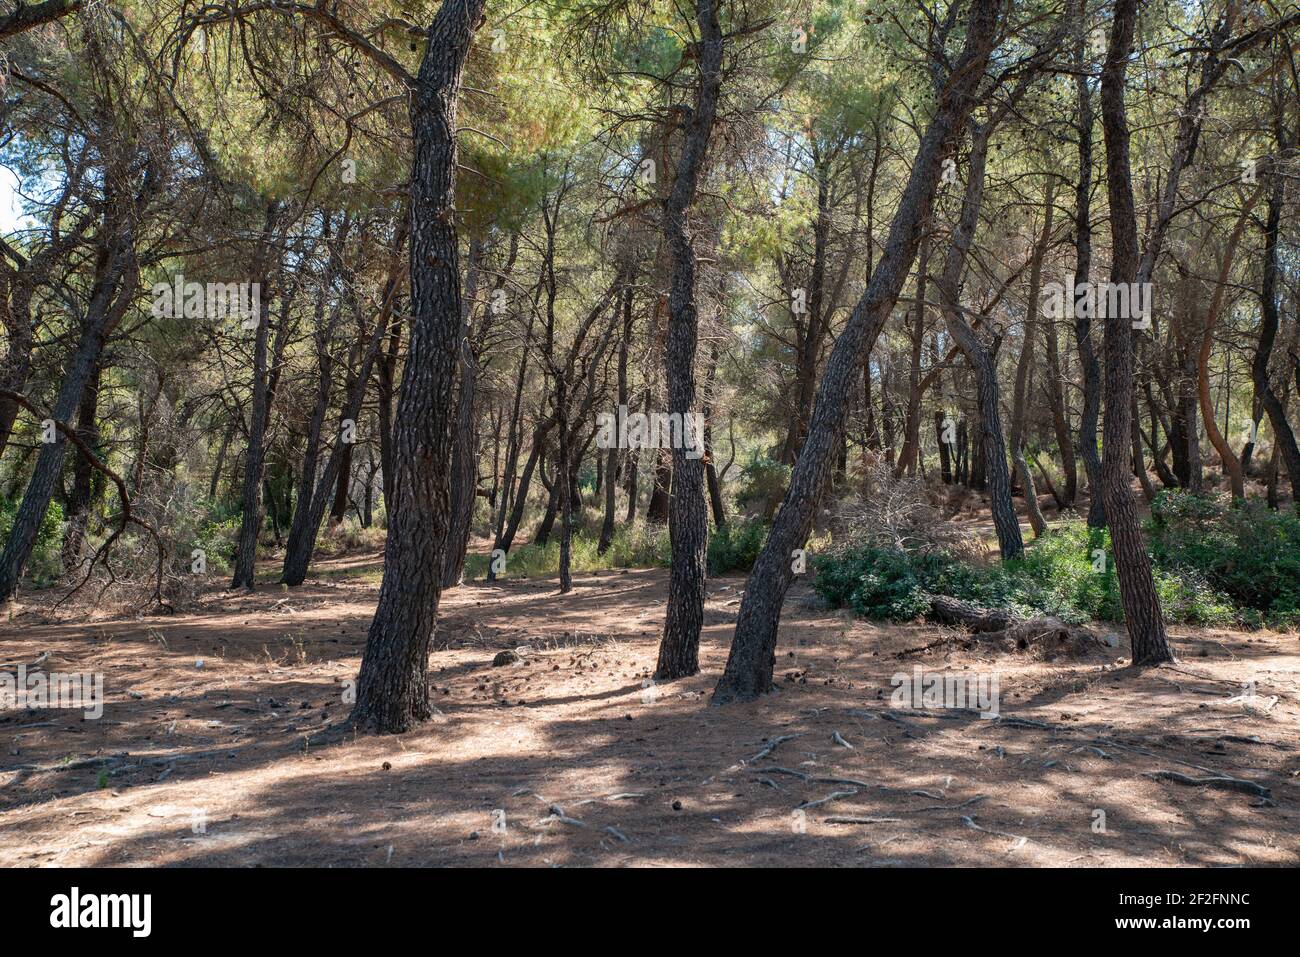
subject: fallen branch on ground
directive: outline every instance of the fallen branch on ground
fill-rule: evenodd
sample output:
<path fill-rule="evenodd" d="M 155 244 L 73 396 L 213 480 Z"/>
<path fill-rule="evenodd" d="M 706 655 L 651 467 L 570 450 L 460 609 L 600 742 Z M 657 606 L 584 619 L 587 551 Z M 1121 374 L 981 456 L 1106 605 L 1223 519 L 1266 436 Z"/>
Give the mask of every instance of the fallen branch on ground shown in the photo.
<path fill-rule="evenodd" d="M 1235 791 L 1271 800 L 1271 789 L 1253 782 L 1224 775 L 1218 775 L 1202 778 L 1196 778 L 1171 770 L 1143 771 L 1144 776 L 1154 779 L 1166 780 L 1185 785 Z"/>
<path fill-rule="evenodd" d="M 940 623 L 965 628 L 968 633 L 946 636 L 926 644 L 905 649 L 897 653 L 898 658 L 921 653 L 959 642 L 977 640 L 984 642 L 1005 642 L 1018 649 L 1025 649 L 1036 643 L 1052 639 L 1059 643 L 1074 639 L 1108 648 L 1107 644 L 1086 628 L 1070 625 L 1052 616 L 1039 616 L 1029 619 L 1019 619 L 1010 610 L 984 608 L 946 596 L 931 596 L 930 618 Z"/>

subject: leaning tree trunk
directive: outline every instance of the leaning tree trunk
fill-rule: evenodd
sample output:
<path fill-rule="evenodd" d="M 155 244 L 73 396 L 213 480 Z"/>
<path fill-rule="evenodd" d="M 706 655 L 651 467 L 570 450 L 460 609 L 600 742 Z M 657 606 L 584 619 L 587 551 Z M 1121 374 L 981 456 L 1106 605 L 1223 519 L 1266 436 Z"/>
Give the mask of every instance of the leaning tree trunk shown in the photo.
<path fill-rule="evenodd" d="M 549 431 L 555 426 L 555 420 L 553 416 L 541 422 L 534 431 L 531 448 L 516 489 L 514 501 L 506 524 L 502 532 L 495 537 L 492 551 L 499 551 L 508 554 L 523 519 L 533 476 L 538 467 Z M 490 564 L 487 578 L 490 582 L 496 579 L 496 573 Z"/>
<path fill-rule="evenodd" d="M 384 733 L 399 733 L 432 716 L 428 695 L 428 649 L 435 630 L 448 519 L 450 433 L 455 362 L 462 307 L 454 203 L 456 108 L 462 70 L 474 32 L 482 21 L 485 0 L 445 0 L 429 27 L 425 54 L 409 101 L 412 135 L 410 280 L 413 312 L 408 353 L 393 428 L 393 498 L 390 503 L 384 574 L 376 614 L 369 629 L 350 724 Z"/>
<path fill-rule="evenodd" d="M 396 285 L 395 280 L 390 285 L 374 327 L 365 343 L 359 371 L 351 381 L 346 403 L 341 411 L 339 430 L 322 473 L 305 501 L 300 500 L 294 519 L 294 531 L 286 548 L 280 583 L 296 587 L 304 582 L 315 549 L 315 545 L 331 489 L 336 493 L 330 507 L 337 510 L 338 494 L 341 488 L 345 497 L 350 483 L 350 469 L 355 444 L 343 442 L 344 422 L 350 421 L 355 426 L 359 422 L 371 373 L 387 333 L 387 324 L 392 312 L 393 292 Z M 299 512 L 303 518 L 299 527 Z"/>
<path fill-rule="evenodd" d="M 943 272 L 937 283 L 948 330 L 963 351 L 976 381 L 977 407 L 985 440 L 984 447 L 991 511 L 1002 560 L 1021 558 L 1024 551 L 1023 539 L 1011 494 L 1011 487 L 1001 415 L 995 353 L 991 347 L 982 341 L 963 315 L 959 300 L 960 281 L 977 226 L 982 199 L 988 144 L 996 121 L 990 120 L 973 134 L 968 166 L 967 184 L 958 223 L 952 234 Z"/>
<path fill-rule="evenodd" d="M 99 267 L 76 349 L 66 364 L 63 379 L 50 416 L 56 421 L 67 422 L 76 410 L 108 336 L 124 314 L 132 298 L 131 286 L 136 280 L 134 261 L 134 226 L 117 223 L 115 214 L 111 212 L 106 218 L 105 229 L 114 231 L 100 257 Z M 61 432 L 56 431 L 52 442 L 42 444 L 33 473 L 15 517 L 9 537 L 0 556 L 0 601 L 13 599 L 24 567 L 30 557 L 60 474 L 67 443 Z"/>
<path fill-rule="evenodd" d="M 390 340 L 390 330 L 402 268 L 401 255 L 407 238 L 407 221 L 404 217 L 399 224 L 380 310 L 368 341 L 357 344 L 362 349 L 360 370 L 350 382 L 345 404 L 341 412 L 339 430 L 321 475 L 316 477 L 316 454 L 304 466 L 304 477 L 282 568 L 281 584 L 296 586 L 304 581 L 313 556 L 326 501 L 331 489 L 335 490 L 335 506 L 339 487 L 346 494 L 354 445 L 342 443 L 345 422 L 359 423 L 371 372 L 378 365 L 381 371 L 379 390 L 382 396 L 383 382 L 381 350 L 386 339 Z M 316 417 L 324 418 L 326 393 L 321 390 L 311 425 L 319 447 L 321 427 Z M 369 527 L 373 465 L 366 489 L 366 516 L 362 523 Z M 379 420 L 382 442 L 385 431 L 383 421 L 386 417 L 381 402 Z M 322 368 L 320 390 L 328 389 L 328 375 Z M 355 363 L 355 350 L 349 360 L 349 366 Z"/>
<path fill-rule="evenodd" d="M 938 98 L 933 120 L 923 136 L 879 263 L 832 350 L 816 400 L 808 432 L 783 503 L 749 579 L 724 674 L 712 696 L 715 704 L 752 699 L 770 690 L 781 605 L 794 574 L 793 553 L 804 544 L 829 481 L 834 458 L 847 413 L 847 400 L 858 372 L 896 302 L 916 253 L 918 242 L 930 215 L 944 157 L 954 149 L 965 128 L 993 46 L 1000 5 L 992 0 L 973 0 L 963 51 Z"/>
<path fill-rule="evenodd" d="M 698 48 L 698 81 L 694 110 L 690 112 L 676 178 L 664 210 L 664 232 L 672 263 L 667 340 L 664 354 L 669 414 L 682 417 L 681 441 L 673 448 L 669 532 L 672 556 L 665 623 L 655 674 L 656 680 L 672 680 L 698 672 L 698 648 L 704 608 L 708 524 L 704 489 L 703 434 L 694 434 L 688 424 L 696 398 L 695 365 L 698 340 L 698 317 L 695 299 L 696 259 L 686 219 L 694 201 L 716 115 L 722 76 L 723 39 L 715 0 L 697 0 L 696 17 L 700 32 Z"/>
<path fill-rule="evenodd" d="M 1134 336 L 1131 317 L 1111 314 L 1122 310 L 1108 309 L 1105 319 L 1105 415 L 1103 439 L 1102 488 L 1124 613 L 1132 647 L 1132 664 L 1150 664 L 1174 660 L 1165 635 L 1164 621 L 1130 484 Z M 1129 136 L 1124 99 L 1126 64 L 1131 53 L 1137 0 L 1117 0 L 1107 56 L 1102 72 L 1101 98 L 1113 248 L 1111 282 L 1132 283 L 1139 277 L 1139 253 L 1129 154 Z"/>

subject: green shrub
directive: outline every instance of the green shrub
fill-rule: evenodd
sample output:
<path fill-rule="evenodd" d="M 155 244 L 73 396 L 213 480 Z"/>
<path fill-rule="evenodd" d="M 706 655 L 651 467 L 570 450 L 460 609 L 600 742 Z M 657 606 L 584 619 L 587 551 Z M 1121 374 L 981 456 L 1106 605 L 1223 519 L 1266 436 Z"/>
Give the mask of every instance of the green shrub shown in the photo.
<path fill-rule="evenodd" d="M 1259 498 L 1232 503 L 1177 490 L 1159 493 L 1152 505 L 1152 516 L 1148 526 L 1153 556 L 1159 566 L 1184 580 L 1202 581 L 1241 609 L 1243 622 L 1300 623 L 1300 518 L 1293 512 L 1272 511 Z"/>
<path fill-rule="evenodd" d="M 57 579 L 61 571 L 61 553 L 64 518 L 62 506 L 58 501 L 51 501 L 39 528 L 32 552 L 25 569 L 26 573 L 38 586 L 43 587 Z M 0 502 L 0 548 L 8 541 L 20 502 L 5 500 Z"/>
<path fill-rule="evenodd" d="M 1027 607 L 1077 623 L 1089 620 L 1118 620 L 1122 618 L 1122 607 L 1117 577 L 1110 556 L 1109 533 L 1105 530 L 1090 529 L 1084 522 L 1075 521 L 1064 524 L 1053 530 L 1052 534 L 1034 542 L 1027 548 L 1023 558 L 1007 562 L 1004 567 L 1008 575 L 1016 580 L 1021 601 Z"/>
<path fill-rule="evenodd" d="M 740 484 L 737 493 L 737 503 L 742 510 L 752 510 L 764 508 L 771 500 L 779 501 L 787 488 L 791 473 L 790 467 L 761 456 L 756 456 L 744 465 L 741 470 Z"/>
<path fill-rule="evenodd" d="M 815 589 L 834 607 L 850 606 L 863 617 L 896 621 L 915 619 L 929 610 L 931 596 L 943 595 L 985 607 L 1006 608 L 1022 616 L 1050 615 L 1075 623 L 1091 620 L 1122 621 L 1122 605 L 1107 534 L 1072 521 L 1030 545 L 1021 559 L 990 566 L 977 565 L 940 551 L 914 552 L 872 546 L 844 550 L 816 560 Z M 1167 620 L 1203 624 L 1226 624 L 1238 617 L 1231 603 L 1195 570 L 1155 568 L 1156 585 Z"/>
<path fill-rule="evenodd" d="M 766 540 L 769 530 L 768 526 L 756 519 L 729 522 L 721 529 L 717 530 L 710 539 L 708 549 L 708 571 L 710 575 L 717 575 L 734 570 L 747 571 L 751 570 Z"/>
<path fill-rule="evenodd" d="M 968 566 L 963 567 L 954 559 L 942 553 L 909 553 L 896 548 L 867 546 L 845 550 L 814 558 L 813 565 L 817 576 L 813 588 L 834 607 L 851 606 L 857 614 L 871 619 L 901 621 L 914 619 L 928 611 L 931 594 L 950 594 L 970 601 L 978 591 L 983 598 L 982 582 L 977 584 L 978 573 Z"/>
<path fill-rule="evenodd" d="M 649 567 L 667 567 L 672 559 L 666 526 L 650 526 L 638 524 L 630 528 L 624 527 L 616 531 L 604 555 L 597 555 L 598 537 L 585 532 L 576 532 L 571 539 L 571 571 L 575 573 L 620 568 Z M 544 546 L 530 543 L 514 547 L 509 551 L 505 570 L 499 578 L 533 578 L 559 574 L 560 540 L 557 531 Z M 485 579 L 491 556 L 482 552 L 469 554 L 466 559 L 465 579 Z"/>
<path fill-rule="evenodd" d="M 180 557 L 182 564 L 188 566 L 193 549 L 198 548 L 204 551 L 208 574 L 228 574 L 233 568 L 234 554 L 242 520 L 238 515 L 219 519 L 208 520 L 197 529 L 192 544 L 187 549 L 182 542 L 179 547 L 181 551 Z"/>

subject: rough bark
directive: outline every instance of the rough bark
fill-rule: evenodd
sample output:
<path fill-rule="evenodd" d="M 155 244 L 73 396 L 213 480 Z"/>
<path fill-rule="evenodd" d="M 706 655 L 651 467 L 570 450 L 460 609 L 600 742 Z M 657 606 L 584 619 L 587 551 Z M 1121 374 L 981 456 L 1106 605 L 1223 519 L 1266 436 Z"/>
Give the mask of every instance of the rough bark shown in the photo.
<path fill-rule="evenodd" d="M 1273 388 L 1269 368 L 1279 325 L 1278 291 L 1280 227 L 1286 177 L 1275 167 L 1270 173 L 1269 192 L 1264 230 L 1263 271 L 1260 296 L 1261 318 L 1259 338 L 1252 362 L 1252 376 L 1256 395 L 1268 417 L 1274 433 L 1275 459 L 1279 453 L 1285 464 L 1292 490 L 1292 503 L 1300 503 L 1300 452 L 1294 432 L 1286 416 L 1286 403 Z M 1285 155 L 1288 141 L 1279 115 L 1277 122 L 1278 156 Z"/>
<path fill-rule="evenodd" d="M 664 209 L 664 236 L 672 260 L 667 341 L 664 355 L 669 415 L 681 415 L 683 438 L 692 440 L 680 442 L 672 449 L 672 476 L 669 527 L 672 557 L 665 622 L 655 674 L 656 680 L 673 680 L 698 672 L 698 647 L 703 618 L 708 526 L 704 487 L 704 463 L 700 454 L 703 435 L 686 436 L 688 416 L 693 414 L 696 396 L 695 367 L 698 339 L 698 317 L 695 299 L 696 256 L 687 220 L 703 170 L 717 110 L 722 78 L 723 39 L 715 0 L 696 0 L 696 18 L 700 36 L 697 48 L 698 76 L 694 107 L 687 120 L 685 136 L 673 186 Z"/>
<path fill-rule="evenodd" d="M 265 464 L 265 441 L 270 412 L 269 368 L 277 364 L 268 355 L 269 328 L 268 249 L 279 208 L 277 202 L 268 203 L 262 236 L 254 257 L 253 275 L 261 287 L 256 320 L 248 440 L 245 455 L 241 525 L 235 548 L 231 589 L 254 589 L 254 573 L 258 539 L 263 525 L 262 481 Z M 287 334 L 287 307 L 276 334 L 275 353 L 282 354 Z"/>
<path fill-rule="evenodd" d="M 924 224 L 928 220 L 943 161 L 962 136 L 995 39 L 999 6 L 991 0 L 972 0 L 964 48 L 937 99 L 934 116 L 921 142 L 881 257 L 864 292 L 832 350 L 814 406 L 809 430 L 783 503 L 747 584 L 726 668 L 712 698 L 715 704 L 752 699 L 770 690 L 780 610 L 793 575 L 792 552 L 805 542 L 830 477 L 830 469 L 847 412 L 847 399 L 858 371 L 894 306 L 915 257 Z"/>
<path fill-rule="evenodd" d="M 984 449 L 990 506 L 1001 558 L 1005 560 L 1023 557 L 1024 543 L 1011 495 L 1011 484 L 1000 407 L 1000 392 L 997 379 L 996 357 L 992 347 L 984 342 L 964 317 L 959 298 L 961 278 L 978 223 L 983 194 L 987 152 L 995 121 L 990 120 L 973 131 L 967 174 L 967 184 L 958 221 L 951 238 L 943 272 L 937 282 L 947 328 L 965 355 L 976 382 L 977 407 L 985 440 Z"/>
<path fill-rule="evenodd" d="M 376 613 L 369 630 L 350 721 L 357 728 L 400 734 L 432 714 L 428 696 L 428 651 L 435 629 L 448 516 L 450 435 L 453 384 L 462 306 L 454 207 L 454 177 L 456 166 L 456 108 L 462 71 L 473 34 L 483 20 L 484 0 L 445 0 L 428 28 L 426 50 L 409 100 L 412 136 L 410 274 L 413 317 L 393 432 L 393 496 L 390 502 L 384 574 Z"/>
<path fill-rule="evenodd" d="M 1165 636 L 1164 622 L 1152 574 L 1151 565 L 1130 486 L 1131 447 L 1130 442 L 1133 390 L 1133 333 L 1131 317 L 1110 314 L 1121 310 L 1107 310 L 1105 321 L 1105 417 L 1103 438 L 1102 487 L 1124 613 L 1132 647 L 1132 664 L 1150 664 L 1174 660 Z M 1106 59 L 1102 72 L 1101 97 L 1113 250 L 1111 282 L 1130 283 L 1139 278 L 1139 253 L 1129 154 L 1129 135 L 1124 98 L 1126 66 L 1131 53 L 1136 13 L 1136 0 L 1117 0 Z"/>

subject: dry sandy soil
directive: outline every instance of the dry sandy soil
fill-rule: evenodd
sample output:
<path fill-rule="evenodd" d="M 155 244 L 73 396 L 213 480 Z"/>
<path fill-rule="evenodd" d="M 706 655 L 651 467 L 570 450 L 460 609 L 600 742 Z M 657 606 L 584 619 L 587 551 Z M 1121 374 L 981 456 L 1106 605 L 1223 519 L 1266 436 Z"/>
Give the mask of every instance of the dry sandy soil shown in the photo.
<path fill-rule="evenodd" d="M 47 672 L 102 671 L 107 705 L 100 721 L 66 710 L 0 712 L 0 864 L 11 866 L 128 865 L 614 865 L 1073 865 L 1295 865 L 1300 862 L 1300 643 L 1294 635 L 1173 629 L 1180 665 L 1137 673 L 1123 666 L 1124 645 L 1009 652 L 963 641 L 900 659 L 897 653 L 945 634 L 931 625 L 877 627 L 822 608 L 804 583 L 787 600 L 777 667 L 780 692 L 755 703 L 716 710 L 707 699 L 725 658 L 744 579 L 710 581 L 700 676 L 649 688 L 667 585 L 662 569 L 581 575 L 567 597 L 548 580 L 469 584 L 446 593 L 441 627 L 451 646 L 432 655 L 438 718 L 403 737 L 341 737 L 345 683 L 355 676 L 377 592 L 378 555 L 321 564 L 316 579 L 290 592 L 269 585 L 250 597 L 211 590 L 185 615 L 94 621 L 53 619 L 36 596 L 0 629 L 0 661 L 11 667 L 48 653 Z M 1002 718 L 986 721 L 971 711 L 892 710 L 890 677 L 918 666 L 998 675 Z M 1270 795 L 1183 782 L 1156 772 L 1254 781 Z M 498 651 L 519 648 L 520 662 L 493 667 Z"/>

